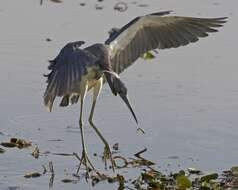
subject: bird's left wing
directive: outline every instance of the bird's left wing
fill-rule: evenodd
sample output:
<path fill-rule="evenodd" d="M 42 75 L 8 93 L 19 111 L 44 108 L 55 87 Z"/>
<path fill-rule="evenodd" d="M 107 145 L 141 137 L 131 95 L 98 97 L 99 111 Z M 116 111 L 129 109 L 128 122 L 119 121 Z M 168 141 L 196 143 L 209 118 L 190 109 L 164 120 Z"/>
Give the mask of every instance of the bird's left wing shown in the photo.
<path fill-rule="evenodd" d="M 170 13 L 169 12 L 161 12 L 143 16 L 136 18 L 123 27 L 112 35 L 106 40 L 105 44 L 108 45 L 113 70 L 119 74 L 125 69 L 131 65 L 134 61 L 142 55 L 150 50 L 157 49 L 175 48 L 177 47 L 186 45 L 190 43 L 195 42 L 201 37 L 206 37 L 211 32 L 216 32 L 218 31 L 214 28 L 221 27 L 224 22 L 226 18 L 196 18 L 190 17 L 168 16 L 162 16 Z"/>
<path fill-rule="evenodd" d="M 83 75 L 87 73 L 87 68 L 90 64 L 94 64 L 97 60 L 97 58 L 89 52 L 85 50 L 78 48 L 83 44 L 80 40 L 79 42 L 72 42 L 63 47 L 58 56 L 53 60 L 49 61 L 50 63 L 48 68 L 52 71 L 47 75 L 46 74 L 48 84 L 44 94 L 44 102 L 46 107 L 51 111 L 55 97 L 57 96 L 61 97 L 73 93 L 75 89 L 79 87 L 79 83 Z"/>

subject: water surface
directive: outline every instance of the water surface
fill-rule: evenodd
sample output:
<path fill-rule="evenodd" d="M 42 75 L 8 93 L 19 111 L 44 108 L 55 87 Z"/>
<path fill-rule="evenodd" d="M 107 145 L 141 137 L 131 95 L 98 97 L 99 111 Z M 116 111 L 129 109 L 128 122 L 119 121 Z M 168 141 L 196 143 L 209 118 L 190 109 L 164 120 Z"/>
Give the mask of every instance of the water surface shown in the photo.
<path fill-rule="evenodd" d="M 176 170 L 189 167 L 197 167 L 203 170 L 219 171 L 237 164 L 238 150 L 237 144 L 238 128 L 238 101 L 237 72 L 238 68 L 236 54 L 237 47 L 238 17 L 236 9 L 238 5 L 236 0 L 224 1 L 218 0 L 204 1 L 174 0 L 164 1 L 160 0 L 140 1 L 149 5 L 148 7 L 139 7 L 129 3 L 128 11 L 121 13 L 113 10 L 113 6 L 117 1 L 108 1 L 102 2 L 103 10 L 95 10 L 95 1 L 88 1 L 84 7 L 78 5 L 82 2 L 70 0 L 57 4 L 46 1 L 41 7 L 38 1 L 26 0 L 17 2 L 12 0 L 1 0 L 0 5 L 0 21 L 1 25 L 0 46 L 0 101 L 1 141 L 8 141 L 12 136 L 30 140 L 43 151 L 70 153 L 75 152 L 81 153 L 80 135 L 78 127 L 79 105 L 72 106 L 66 109 L 55 106 L 53 112 L 49 113 L 45 110 L 42 97 L 45 89 L 45 79 L 42 75 L 47 72 L 47 60 L 54 58 L 64 44 L 70 41 L 85 40 L 88 45 L 97 42 L 103 42 L 107 37 L 107 31 L 112 27 L 121 26 L 136 16 L 163 10 L 173 10 L 176 15 L 204 17 L 218 17 L 229 16 L 229 22 L 217 33 L 196 43 L 182 48 L 160 51 L 156 59 L 148 62 L 141 60 L 124 72 L 121 77 L 128 87 L 130 100 L 139 119 L 139 126 L 146 131 L 145 135 L 136 133 L 136 125 L 127 109 L 120 99 L 112 95 L 107 85 L 105 85 L 99 98 L 94 119 L 97 125 L 111 144 L 119 141 L 121 153 L 126 156 L 130 156 L 145 147 L 149 148 L 144 156 L 154 161 L 164 170 Z M 47 189 L 50 175 L 35 179 L 24 179 L 24 174 L 29 171 L 42 171 L 41 165 L 53 161 L 56 175 L 53 188 L 58 190 L 63 189 L 91 189 L 91 186 L 83 181 L 78 184 L 64 184 L 60 181 L 75 171 L 78 163 L 75 158 L 52 155 L 43 155 L 37 160 L 30 155 L 31 149 L 20 150 L 7 148 L 5 153 L 0 155 L 0 188 L 19 187 L 18 189 Z M 88 150 L 96 166 L 102 169 L 101 159 L 92 157 L 93 152 L 100 154 L 104 147 L 87 122 L 87 118 L 91 101 L 91 94 L 86 98 L 85 123 L 85 132 Z M 102 183 L 94 189 L 113 189 L 114 185 Z M 167 159 L 171 156 L 178 156 L 178 159 Z M 61 139 L 61 142 L 49 141 L 53 139 Z M 47 37 L 53 41 L 47 42 Z"/>

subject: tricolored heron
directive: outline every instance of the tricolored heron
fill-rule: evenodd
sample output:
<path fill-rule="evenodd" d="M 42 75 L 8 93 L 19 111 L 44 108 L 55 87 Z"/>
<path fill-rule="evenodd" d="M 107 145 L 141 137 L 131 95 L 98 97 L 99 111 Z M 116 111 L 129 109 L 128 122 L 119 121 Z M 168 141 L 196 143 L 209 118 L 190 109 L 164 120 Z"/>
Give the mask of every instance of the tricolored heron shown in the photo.
<path fill-rule="evenodd" d="M 120 79 L 118 75 L 125 69 L 131 65 L 142 55 L 150 50 L 159 49 L 175 48 L 186 45 L 190 43 L 198 41 L 199 38 L 208 36 L 208 33 L 217 32 L 215 28 L 220 27 L 226 22 L 226 17 L 218 18 L 200 18 L 173 16 L 163 16 L 169 14 L 171 11 L 164 11 L 137 17 L 121 28 L 111 30 L 109 38 L 103 43 L 98 43 L 82 49 L 80 47 L 84 41 L 72 42 L 63 47 L 59 54 L 55 59 L 50 61 L 49 69 L 52 71 L 47 75 L 47 81 L 48 85 L 44 94 L 44 102 L 46 107 L 51 111 L 55 97 L 63 97 L 60 106 L 68 106 L 70 101 L 72 104 L 77 102 L 79 98 L 81 104 L 80 111 L 79 124 L 81 133 L 82 147 L 82 155 L 81 162 L 84 162 L 88 173 L 88 164 L 92 165 L 87 154 L 84 141 L 83 126 L 83 109 L 84 101 L 87 91 L 93 88 L 93 101 L 89 118 L 89 123 L 96 132 L 105 145 L 105 152 L 111 160 L 114 171 L 114 163 L 109 145 L 93 122 L 93 117 L 97 98 L 101 90 L 103 84 L 104 78 L 108 83 L 114 95 L 119 95 L 126 104 L 137 123 L 137 119 L 127 97 L 127 89 L 125 85 Z"/>

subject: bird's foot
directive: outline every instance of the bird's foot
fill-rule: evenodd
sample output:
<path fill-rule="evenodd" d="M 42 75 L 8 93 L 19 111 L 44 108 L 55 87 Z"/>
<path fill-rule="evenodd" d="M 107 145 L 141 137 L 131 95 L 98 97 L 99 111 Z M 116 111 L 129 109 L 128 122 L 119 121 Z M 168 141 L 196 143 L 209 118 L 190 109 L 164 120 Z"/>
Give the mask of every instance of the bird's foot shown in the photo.
<path fill-rule="evenodd" d="M 99 175 L 99 173 L 92 164 L 87 154 L 86 150 L 83 150 L 82 153 L 82 155 L 80 159 L 80 163 L 76 173 L 78 175 L 80 169 L 83 164 L 85 166 L 86 174 L 85 176 L 86 180 L 91 176 L 89 175 L 91 171 L 92 172 L 93 171 Z"/>
<path fill-rule="evenodd" d="M 107 160 L 110 159 L 111 163 L 111 167 L 113 171 L 115 171 L 115 167 L 116 167 L 114 159 L 113 159 L 111 150 L 108 144 L 106 144 L 104 148 L 103 156 L 103 160 L 105 163 L 105 169 L 107 169 Z"/>

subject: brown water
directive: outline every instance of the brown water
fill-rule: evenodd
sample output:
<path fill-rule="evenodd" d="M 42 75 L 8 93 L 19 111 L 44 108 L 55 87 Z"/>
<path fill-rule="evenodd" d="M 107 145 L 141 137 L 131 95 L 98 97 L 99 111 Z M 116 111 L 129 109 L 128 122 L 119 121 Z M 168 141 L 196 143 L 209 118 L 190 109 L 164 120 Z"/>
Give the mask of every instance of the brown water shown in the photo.
<path fill-rule="evenodd" d="M 140 60 L 121 75 L 129 90 L 129 95 L 135 111 L 139 119 L 139 126 L 146 131 L 146 135 L 136 134 L 136 125 L 127 109 L 119 98 L 112 96 L 108 86 L 104 86 L 98 102 L 94 120 L 97 125 L 111 144 L 119 141 L 121 153 L 128 157 L 147 146 L 146 157 L 154 161 L 164 170 L 175 170 L 188 167 L 196 167 L 206 170 L 220 171 L 233 165 L 237 165 L 238 149 L 237 145 L 238 127 L 238 102 L 237 47 L 238 37 L 237 12 L 238 2 L 234 0 L 225 1 L 217 0 L 204 0 L 196 1 L 184 0 L 176 1 L 172 0 L 164 1 L 160 0 L 138 1 L 150 5 L 146 7 L 141 7 L 128 3 L 129 7 L 128 11 L 121 13 L 113 10 L 113 6 L 117 1 L 102 1 L 103 10 L 95 10 L 95 1 L 88 1 L 84 8 L 78 4 L 84 1 L 67 0 L 63 3 L 58 4 L 47 1 L 41 7 L 37 0 L 24 0 L 20 1 L 6 0 L 1 0 L 0 5 L 0 96 L 1 114 L 0 141 L 7 141 L 12 137 L 18 137 L 33 141 L 34 146 L 38 146 L 42 152 L 46 151 L 64 153 L 81 152 L 80 133 L 77 127 L 79 111 L 79 105 L 73 106 L 66 109 L 55 107 L 52 113 L 45 112 L 42 98 L 45 87 L 45 79 L 41 76 L 47 72 L 47 60 L 54 58 L 64 44 L 70 41 L 85 40 L 87 45 L 97 42 L 102 42 L 106 39 L 108 30 L 112 27 L 121 26 L 136 16 L 163 10 L 174 10 L 174 14 L 178 15 L 204 17 L 218 17 L 229 16 L 229 22 L 217 33 L 192 45 L 176 49 L 161 51 L 156 59 L 149 62 Z M 34 179 L 24 179 L 24 173 L 31 171 L 42 171 L 41 165 L 53 162 L 56 172 L 53 189 L 92 189 L 84 180 L 76 184 L 65 184 L 60 181 L 75 172 L 78 162 L 75 158 L 52 155 L 43 155 L 37 160 L 30 155 L 32 149 L 6 149 L 5 153 L 0 155 L 0 189 L 39 189 L 48 189 L 49 175 Z M 94 163 L 99 168 L 103 168 L 101 160 L 92 156 L 94 152 L 101 154 L 103 147 L 101 143 L 87 123 L 88 109 L 85 112 L 85 130 L 88 149 Z M 102 183 L 94 189 L 115 189 L 114 185 Z M 90 94 L 85 102 L 87 109 L 91 104 Z M 178 156 L 178 159 L 168 159 L 169 156 Z M 53 139 L 61 139 L 62 141 L 48 141 Z M 47 43 L 46 38 L 53 39 Z"/>

